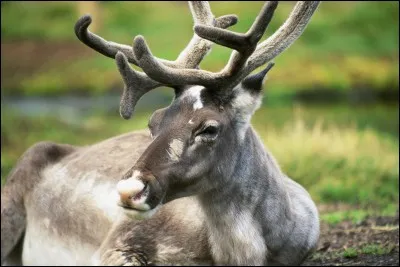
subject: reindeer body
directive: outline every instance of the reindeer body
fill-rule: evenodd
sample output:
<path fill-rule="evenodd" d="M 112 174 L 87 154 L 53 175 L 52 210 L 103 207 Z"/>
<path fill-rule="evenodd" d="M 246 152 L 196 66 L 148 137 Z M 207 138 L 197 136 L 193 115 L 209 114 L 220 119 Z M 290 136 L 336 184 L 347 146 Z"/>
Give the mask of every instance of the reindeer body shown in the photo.
<path fill-rule="evenodd" d="M 27 213 L 16 225 L 26 226 L 23 242 L 23 254 L 12 254 L 11 262 L 21 262 L 25 265 L 83 265 L 164 264 L 211 264 L 215 262 L 235 262 L 239 264 L 254 264 L 261 265 L 265 263 L 296 264 L 308 255 L 317 242 L 319 229 L 317 211 L 307 192 L 299 185 L 282 174 L 270 154 L 258 151 L 268 164 L 266 169 L 244 164 L 245 159 L 254 159 L 250 151 L 244 150 L 238 161 L 242 164 L 236 168 L 238 177 L 232 177 L 231 186 L 199 197 L 186 197 L 177 199 L 165 204 L 150 218 L 142 220 L 143 215 L 134 212 L 128 215 L 115 203 L 118 199 L 116 185 L 130 161 L 135 161 L 151 141 L 148 131 L 140 131 L 122 135 L 91 146 L 73 148 L 55 162 L 50 150 L 63 150 L 62 146 L 52 143 L 39 143 L 27 151 L 8 179 L 16 187 L 20 189 L 27 183 L 34 183 L 34 187 L 20 193 L 21 199 L 14 199 L 14 205 L 23 205 Z M 240 192 L 234 184 L 235 180 L 242 182 L 245 177 L 252 180 L 246 192 Z M 7 187 L 2 193 L 2 215 L 9 214 L 6 209 L 15 207 L 6 206 L 3 198 L 10 197 L 11 188 Z M 19 240 L 3 229 L 3 223 L 10 219 L 2 216 L 2 238 Z M 252 262 L 246 256 L 253 256 L 258 253 L 263 262 Z M 47 164 L 33 165 L 45 153 Z M 260 142 L 252 130 L 247 135 L 255 142 Z M 118 164 L 109 164 L 113 157 L 120 159 Z M 31 174 L 19 171 L 33 168 Z M 256 202 L 250 198 L 256 198 L 262 201 Z M 277 199 L 286 201 L 276 204 Z M 253 175 L 257 175 L 261 179 L 254 179 Z M 255 172 L 248 172 L 248 167 Z"/>
<path fill-rule="evenodd" d="M 87 265 L 206 264 L 231 265 L 300 264 L 313 250 L 317 244 L 319 233 L 318 211 L 310 196 L 304 188 L 286 176 L 250 125 L 251 117 L 261 104 L 263 83 L 272 63 L 259 73 L 250 75 L 251 71 L 278 55 L 299 37 L 317 7 L 319 2 L 298 3 L 286 23 L 267 40 L 257 45 L 271 18 L 278 3 L 267 2 L 247 34 L 238 34 L 223 29 L 235 23 L 237 19 L 231 15 L 215 19 L 207 3 L 191 1 L 190 6 L 195 22 L 195 35 L 175 62 L 158 59 L 152 55 L 142 36 L 136 36 L 133 48 L 107 41 L 87 30 L 92 19 L 84 15 L 76 24 L 75 31 L 81 41 L 106 56 L 114 57 L 125 84 L 120 111 L 122 117 L 129 118 L 138 99 L 147 92 L 164 84 L 175 88 L 175 97 L 168 107 L 155 111 L 149 121 L 149 131 L 134 132 L 115 137 L 90 146 L 80 147 L 43 142 L 35 145 L 25 152 L 7 180 L 1 196 L 1 260 L 21 257 L 18 253 L 19 245 L 23 243 L 22 264 Z M 213 42 L 235 49 L 225 69 L 216 74 L 198 69 L 199 63 L 210 49 Z M 145 73 L 132 69 L 127 62 L 139 65 Z"/>

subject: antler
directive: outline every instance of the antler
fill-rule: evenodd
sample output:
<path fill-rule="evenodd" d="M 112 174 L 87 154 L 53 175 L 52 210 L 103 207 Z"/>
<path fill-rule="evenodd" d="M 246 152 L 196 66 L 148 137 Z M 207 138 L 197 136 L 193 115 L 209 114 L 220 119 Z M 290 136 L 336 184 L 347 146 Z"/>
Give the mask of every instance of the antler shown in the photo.
<path fill-rule="evenodd" d="M 116 43 L 106 40 L 89 31 L 88 28 L 92 20 L 90 16 L 86 15 L 78 20 L 75 26 L 75 33 L 79 40 L 96 51 L 108 57 L 113 58 L 115 57 L 116 63 L 125 83 L 125 87 L 121 98 L 120 107 L 120 113 L 123 118 L 128 119 L 130 118 L 137 102 L 144 94 L 151 90 L 164 85 L 170 85 L 172 83 L 153 80 L 144 73 L 135 70 L 130 67 L 128 63 L 129 62 L 140 67 L 139 61 L 130 46 Z M 187 47 L 183 50 L 175 61 L 171 61 L 155 58 L 158 63 L 173 69 L 185 68 L 186 69 L 197 68 L 201 61 L 211 48 L 212 42 L 204 39 L 194 34 Z M 216 27 L 224 29 L 237 23 L 237 15 L 226 15 L 215 19 L 212 13 L 208 2 L 202 1 L 188 2 L 194 21 L 194 25 L 204 25 L 212 28 Z"/>
<path fill-rule="evenodd" d="M 319 1 L 310 1 L 298 2 L 286 21 L 274 34 L 257 46 L 267 27 L 277 6 L 277 1 L 272 1 L 265 4 L 248 32 L 244 34 L 236 33 L 227 30 L 210 27 L 207 25 L 196 25 L 194 28 L 195 33 L 201 37 L 227 47 L 234 49 L 227 65 L 219 73 L 213 73 L 208 71 L 195 69 L 175 69 L 161 63 L 158 59 L 153 56 L 144 39 L 142 36 L 137 36 L 134 41 L 134 54 L 141 68 L 152 78 L 163 83 L 177 85 L 201 85 L 214 88 L 217 90 L 227 90 L 233 87 L 252 71 L 271 60 L 281 53 L 287 48 L 301 35 L 319 4 Z"/>

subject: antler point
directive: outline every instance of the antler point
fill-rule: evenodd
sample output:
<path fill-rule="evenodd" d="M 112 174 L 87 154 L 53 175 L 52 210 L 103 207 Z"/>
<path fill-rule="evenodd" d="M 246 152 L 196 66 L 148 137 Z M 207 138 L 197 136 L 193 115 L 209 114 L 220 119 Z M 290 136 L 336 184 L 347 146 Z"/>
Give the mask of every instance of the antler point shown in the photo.
<path fill-rule="evenodd" d="M 139 62 L 142 57 L 146 52 L 146 51 L 149 52 L 147 48 L 147 46 L 144 37 L 141 35 L 139 35 L 134 38 L 134 42 L 133 47 L 134 53 L 137 59 Z"/>

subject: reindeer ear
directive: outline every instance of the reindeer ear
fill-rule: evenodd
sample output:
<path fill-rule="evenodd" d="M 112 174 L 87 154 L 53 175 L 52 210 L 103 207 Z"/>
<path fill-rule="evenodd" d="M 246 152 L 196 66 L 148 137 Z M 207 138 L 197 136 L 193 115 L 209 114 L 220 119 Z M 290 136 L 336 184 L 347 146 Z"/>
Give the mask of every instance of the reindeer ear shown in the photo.
<path fill-rule="evenodd" d="M 241 83 L 243 88 L 248 91 L 252 93 L 258 93 L 261 91 L 266 75 L 270 69 L 274 66 L 274 62 L 270 62 L 266 67 L 266 68 L 259 72 L 255 74 L 247 76 Z"/>

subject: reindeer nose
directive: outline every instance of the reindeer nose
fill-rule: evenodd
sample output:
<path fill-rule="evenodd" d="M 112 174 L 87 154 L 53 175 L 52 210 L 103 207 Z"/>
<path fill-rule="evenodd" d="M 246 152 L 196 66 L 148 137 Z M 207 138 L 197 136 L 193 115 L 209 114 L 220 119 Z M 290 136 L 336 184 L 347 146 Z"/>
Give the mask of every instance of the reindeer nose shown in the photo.
<path fill-rule="evenodd" d="M 117 190 L 120 195 L 121 202 L 124 203 L 129 203 L 130 199 L 138 194 L 144 190 L 145 184 L 140 180 L 134 178 L 130 178 L 128 179 L 119 181 L 117 185 Z"/>

